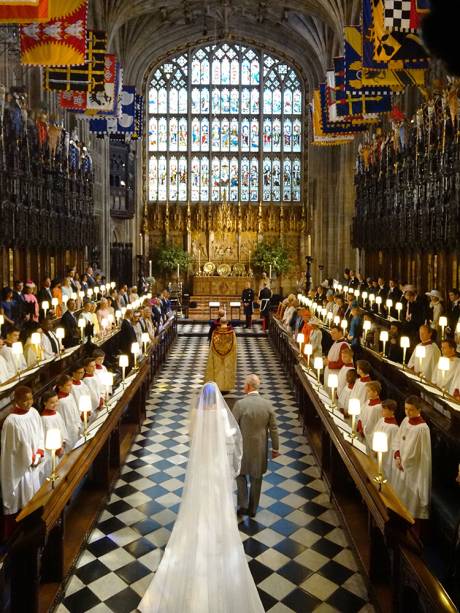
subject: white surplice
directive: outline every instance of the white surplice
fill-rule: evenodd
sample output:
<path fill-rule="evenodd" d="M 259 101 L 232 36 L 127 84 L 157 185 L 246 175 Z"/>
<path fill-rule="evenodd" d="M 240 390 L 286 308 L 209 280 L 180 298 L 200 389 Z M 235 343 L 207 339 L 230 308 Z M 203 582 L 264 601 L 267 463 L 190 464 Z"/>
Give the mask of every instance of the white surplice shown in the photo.
<path fill-rule="evenodd" d="M 422 373 L 425 378 L 429 381 L 431 381 L 436 370 L 438 361 L 441 354 L 438 346 L 434 343 L 425 344 L 421 343 L 417 346 L 425 346 L 426 357 L 422 359 L 422 364 L 420 369 L 420 359 L 416 357 L 416 350 L 415 348 L 409 360 L 408 365 L 409 368 L 413 368 L 415 373 Z"/>
<path fill-rule="evenodd" d="M 16 376 L 17 372 L 27 369 L 27 364 L 25 358 L 23 354 L 19 355 L 14 355 L 10 346 L 5 345 L 0 349 L 0 353 L 6 361 L 10 378 Z"/>
<path fill-rule="evenodd" d="M 59 412 L 53 412 L 53 414 L 47 414 L 46 409 L 41 416 L 45 440 L 46 441 L 47 432 L 52 429 L 56 429 L 60 432 L 63 448 L 67 450 L 68 444 L 68 439 L 69 439 L 66 427 L 63 418 Z M 52 472 L 52 466 L 51 451 L 45 449 L 44 464 L 42 474 L 42 484 Z M 56 464 L 60 461 L 60 457 L 56 456 Z"/>
<path fill-rule="evenodd" d="M 361 405 L 361 409 L 360 420 L 363 428 L 363 432 L 368 448 L 372 449 L 372 436 L 376 425 L 382 416 L 382 405 L 379 398 L 377 404 L 374 400 L 370 400 L 366 403 Z"/>
<path fill-rule="evenodd" d="M 41 486 L 41 475 L 43 468 L 43 459 L 37 466 L 33 465 L 44 453 L 44 432 L 39 413 L 32 407 L 25 413 L 18 414 L 14 412 L 7 416 L 3 424 L 1 435 L 1 456 L 0 461 L 1 467 L 0 474 L 4 515 L 15 514 L 28 503 Z"/>
<path fill-rule="evenodd" d="M 264 609 L 249 569 L 239 532 L 232 494 L 235 476 L 239 473 L 242 454 L 242 437 L 237 423 L 227 406 L 215 383 L 211 382 L 204 386 L 196 409 L 193 413 L 193 429 L 190 454 L 179 513 L 160 565 L 138 608 L 143 613 L 263 613 Z"/>
<path fill-rule="evenodd" d="M 445 390 L 450 394 L 454 394 L 454 383 L 460 370 L 460 358 L 456 357 L 449 358 L 450 367 L 448 371 L 440 371 L 436 365 L 435 371 L 433 376 L 432 381 L 441 388 Z"/>
<path fill-rule="evenodd" d="M 59 404 L 57 410 L 64 421 L 68 436 L 68 445 L 66 451 L 70 451 L 79 439 L 82 428 L 81 416 L 75 397 L 71 394 L 65 394 L 59 393 Z"/>
<path fill-rule="evenodd" d="M 355 365 L 351 364 L 344 364 L 341 368 L 338 374 L 338 385 L 337 392 L 340 396 L 340 394 L 344 388 L 348 385 L 346 379 L 347 374 L 349 370 L 353 370 Z"/>
<path fill-rule="evenodd" d="M 415 518 L 427 519 L 429 517 L 431 494 L 432 464 L 431 455 L 431 442 L 429 426 L 422 420 L 417 418 L 411 421 L 420 423 L 411 424 L 409 418 L 406 417 L 401 424 L 398 435 L 396 446 L 400 456 L 403 470 L 399 470 L 395 465 L 394 472 L 394 487 L 404 505 Z"/>
<path fill-rule="evenodd" d="M 0 384 L 1 384 L 11 378 L 11 375 L 6 361 L 2 355 L 0 355 Z"/>
<path fill-rule="evenodd" d="M 91 398 L 92 409 L 93 411 L 93 417 L 95 417 L 96 411 L 99 408 L 101 399 L 103 395 L 102 387 L 96 375 L 91 375 L 85 374 L 85 375 L 82 381 L 86 387 Z"/>
<path fill-rule="evenodd" d="M 327 387 L 328 378 L 329 374 L 335 374 L 339 375 L 340 370 L 343 364 L 341 357 L 341 352 L 344 347 L 350 348 L 350 345 L 343 339 L 339 339 L 333 343 L 329 350 L 327 357 L 328 363 L 331 363 L 331 366 L 327 365 L 324 371 L 324 382 Z"/>

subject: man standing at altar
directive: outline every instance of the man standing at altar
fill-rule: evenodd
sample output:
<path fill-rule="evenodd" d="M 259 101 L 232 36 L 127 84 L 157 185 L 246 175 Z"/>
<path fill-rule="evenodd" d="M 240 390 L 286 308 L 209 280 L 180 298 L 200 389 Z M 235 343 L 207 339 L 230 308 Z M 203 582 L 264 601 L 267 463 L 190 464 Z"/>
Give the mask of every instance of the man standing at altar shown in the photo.
<path fill-rule="evenodd" d="M 269 282 L 264 281 L 262 287 L 259 292 L 260 308 L 260 312 L 262 319 L 264 333 L 268 328 L 270 309 L 270 303 L 272 296 L 272 290 L 270 289 Z"/>
<path fill-rule="evenodd" d="M 246 328 L 251 328 L 252 324 L 253 305 L 254 299 L 254 292 L 251 287 L 251 283 L 247 282 L 245 288 L 242 293 L 242 301 L 245 315 L 246 319 Z"/>

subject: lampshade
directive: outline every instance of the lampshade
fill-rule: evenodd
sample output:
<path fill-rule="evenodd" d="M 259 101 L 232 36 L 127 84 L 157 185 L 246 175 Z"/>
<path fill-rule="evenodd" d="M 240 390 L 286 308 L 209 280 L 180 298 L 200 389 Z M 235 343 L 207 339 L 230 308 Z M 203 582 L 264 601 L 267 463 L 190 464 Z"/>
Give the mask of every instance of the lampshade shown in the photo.
<path fill-rule="evenodd" d="M 383 329 L 380 333 L 379 338 L 380 341 L 384 342 L 388 342 L 389 338 L 389 334 L 388 331 L 384 330 Z"/>
<path fill-rule="evenodd" d="M 401 302 L 397 302 L 395 306 L 395 307 L 397 311 L 401 311 L 403 307 L 402 303 Z"/>
<path fill-rule="evenodd" d="M 406 348 L 406 349 L 410 347 L 410 340 L 408 336 L 402 336 L 400 339 L 400 344 L 401 348 Z"/>
<path fill-rule="evenodd" d="M 106 283 L 105 286 L 106 291 L 108 292 L 110 290 L 111 286 L 111 284 L 110 283 Z"/>
<path fill-rule="evenodd" d="M 360 400 L 359 398 L 353 398 L 349 399 L 348 407 L 348 411 L 349 415 L 354 416 L 352 415 L 356 416 L 360 415 L 361 411 Z"/>
<path fill-rule="evenodd" d="M 41 306 L 42 310 L 47 311 L 45 310 L 49 310 L 50 305 L 48 301 L 44 300 L 46 301 L 42 301 Z"/>
<path fill-rule="evenodd" d="M 23 353 L 23 347 L 22 342 L 19 341 L 17 342 L 12 343 L 12 353 L 15 355 L 22 355 Z"/>
<path fill-rule="evenodd" d="M 348 293 L 349 289 L 349 286 L 345 285 L 343 288 L 344 293 Z"/>
<path fill-rule="evenodd" d="M 324 318 L 326 316 L 327 310 L 325 307 L 322 307 L 321 310 L 321 316 Z"/>
<path fill-rule="evenodd" d="M 39 332 L 35 332 L 31 334 L 31 343 L 34 345 L 40 345 L 41 343 L 41 335 Z"/>
<path fill-rule="evenodd" d="M 122 317 L 122 313 L 121 310 L 116 310 L 115 312 L 115 316 L 118 320 L 119 319 Z"/>
<path fill-rule="evenodd" d="M 124 316 L 125 314 L 127 309 L 126 307 L 122 307 L 121 309 L 121 313 L 124 318 Z"/>
<path fill-rule="evenodd" d="M 113 386 L 113 384 L 114 376 L 112 372 L 108 371 L 104 371 L 101 376 L 101 379 L 104 386 L 109 387 Z"/>
<path fill-rule="evenodd" d="M 384 432 L 377 431 L 373 433 L 372 442 L 372 447 L 373 451 L 378 452 L 388 452 L 388 435 Z"/>
<path fill-rule="evenodd" d="M 313 348 L 312 344 L 308 343 L 306 344 L 305 345 L 303 351 L 305 355 L 310 356 L 311 356 L 313 352 Z"/>
<path fill-rule="evenodd" d="M 369 296 L 369 300 L 372 304 L 373 301 L 375 301 L 375 294 L 371 293 Z"/>
<path fill-rule="evenodd" d="M 338 291 L 341 292 L 343 288 L 342 284 L 338 284 L 337 287 Z"/>
<path fill-rule="evenodd" d="M 108 327 L 108 323 L 109 323 L 107 318 L 102 318 L 101 321 L 101 325 L 103 329 L 104 327 L 104 329 Z"/>
<path fill-rule="evenodd" d="M 128 355 L 124 354 L 123 354 L 119 356 L 119 366 L 123 368 L 124 367 L 128 367 L 129 363 L 129 359 Z"/>
<path fill-rule="evenodd" d="M 360 295 L 360 291 L 359 289 L 355 289 L 354 292 L 354 296 L 358 298 Z"/>
<path fill-rule="evenodd" d="M 311 304 L 311 308 L 315 311 L 316 311 L 317 307 L 318 306 L 316 302 L 314 302 Z"/>
<path fill-rule="evenodd" d="M 78 327 L 81 329 L 85 328 L 87 324 L 87 322 L 85 318 L 84 317 L 80 317 L 78 320 Z"/>
<path fill-rule="evenodd" d="M 338 375 L 334 374 L 329 374 L 327 384 L 330 389 L 337 389 L 338 385 Z"/>
<path fill-rule="evenodd" d="M 93 290 L 92 288 L 88 288 L 87 291 L 87 296 L 90 297 L 93 295 Z"/>
<path fill-rule="evenodd" d="M 89 394 L 81 394 L 79 398 L 79 409 L 81 413 L 90 412 L 92 409 L 91 398 Z"/>
<path fill-rule="evenodd" d="M 348 321 L 346 319 L 342 319 L 341 323 L 340 324 L 340 325 L 344 332 L 347 329 L 348 325 Z"/>
<path fill-rule="evenodd" d="M 362 295 L 363 300 L 366 300 L 368 297 L 368 293 L 367 291 L 363 291 L 361 295 Z"/>
<path fill-rule="evenodd" d="M 78 293 L 79 298 L 82 299 L 83 299 L 85 294 L 84 295 L 84 291 L 80 290 Z"/>
<path fill-rule="evenodd" d="M 321 370 L 323 367 L 323 358 L 321 357 L 315 357 L 314 359 L 314 363 L 313 365 L 315 370 Z"/>
<path fill-rule="evenodd" d="M 300 303 L 301 302 L 302 296 L 299 292 L 297 295 L 297 299 Z"/>
<path fill-rule="evenodd" d="M 448 357 L 443 356 L 439 358 L 437 368 L 438 366 L 438 370 L 446 372 L 449 371 L 450 367 L 450 361 Z"/>
<path fill-rule="evenodd" d="M 52 306 L 54 307 L 58 306 L 59 302 L 58 298 L 57 297 L 53 297 L 51 301 Z"/>
<path fill-rule="evenodd" d="M 150 338 L 148 333 L 147 332 L 143 332 L 141 335 L 141 341 L 144 345 L 145 344 L 149 343 Z"/>
<path fill-rule="evenodd" d="M 65 306 L 66 305 L 69 299 L 69 296 L 67 294 L 63 294 L 62 297 L 62 302 Z"/>
<path fill-rule="evenodd" d="M 382 304 L 382 298 L 381 296 L 377 296 L 375 299 L 376 304 L 378 304 L 378 305 Z"/>
<path fill-rule="evenodd" d="M 333 314 L 330 310 L 328 313 L 327 311 L 326 319 L 330 322 L 333 318 Z"/>
<path fill-rule="evenodd" d="M 448 325 L 448 321 L 446 316 L 440 316 L 439 319 L 439 326 L 442 328 L 447 326 Z"/>
<path fill-rule="evenodd" d="M 420 345 L 420 344 L 415 347 L 415 357 L 419 359 L 422 359 L 426 357 L 426 348 L 424 345 Z"/>
<path fill-rule="evenodd" d="M 370 330 L 372 326 L 372 325 L 370 320 L 365 320 L 363 323 L 363 330 L 366 332 Z"/>
<path fill-rule="evenodd" d="M 78 296 L 77 293 L 78 292 L 72 292 L 71 295 L 71 299 L 76 300 Z"/>
<path fill-rule="evenodd" d="M 110 281 L 110 286 L 113 290 L 116 286 L 116 283 L 113 281 L 111 283 Z"/>
<path fill-rule="evenodd" d="M 114 323 L 114 315 L 111 313 L 109 313 L 107 317 L 108 322 L 110 325 Z"/>
<path fill-rule="evenodd" d="M 94 292 L 95 294 L 99 294 L 100 293 L 100 289 L 99 286 L 95 286 L 94 288 Z"/>
<path fill-rule="evenodd" d="M 337 315 L 335 317 L 334 315 L 334 319 L 333 321 L 335 325 L 339 325 L 340 323 L 340 317 L 341 316 Z"/>
<path fill-rule="evenodd" d="M 55 332 L 56 337 L 61 340 L 65 338 L 65 329 L 62 327 L 58 327 Z"/>
<path fill-rule="evenodd" d="M 393 303 L 392 299 L 387 299 L 386 302 L 386 307 L 390 309 L 392 308 L 393 304 Z"/>
<path fill-rule="evenodd" d="M 139 354 L 140 352 L 140 347 L 138 342 L 133 342 L 131 345 L 131 353 L 135 355 Z"/>
<path fill-rule="evenodd" d="M 297 343 L 299 344 L 303 344 L 305 340 L 305 337 L 303 333 L 298 333 L 296 339 Z"/>
<path fill-rule="evenodd" d="M 59 450 L 62 446 L 62 439 L 61 434 L 59 429 L 55 428 L 51 428 L 46 432 L 45 443 L 45 448 L 48 450 Z"/>

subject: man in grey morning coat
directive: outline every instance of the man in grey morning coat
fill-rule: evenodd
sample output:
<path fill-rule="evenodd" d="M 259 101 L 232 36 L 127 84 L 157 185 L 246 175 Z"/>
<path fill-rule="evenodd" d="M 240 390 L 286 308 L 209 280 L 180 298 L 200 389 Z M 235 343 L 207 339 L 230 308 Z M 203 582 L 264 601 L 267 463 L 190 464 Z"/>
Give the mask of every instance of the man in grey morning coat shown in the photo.
<path fill-rule="evenodd" d="M 238 500 L 238 515 L 248 514 L 251 518 L 255 516 L 259 502 L 263 475 L 267 469 L 268 443 L 268 433 L 269 431 L 272 444 L 272 458 L 276 458 L 279 454 L 279 443 L 277 423 L 274 409 L 268 400 L 259 395 L 260 380 L 257 375 L 251 374 L 246 377 L 244 388 L 245 397 L 234 404 L 233 413 L 239 425 L 243 439 L 243 454 L 240 474 L 237 478 Z"/>

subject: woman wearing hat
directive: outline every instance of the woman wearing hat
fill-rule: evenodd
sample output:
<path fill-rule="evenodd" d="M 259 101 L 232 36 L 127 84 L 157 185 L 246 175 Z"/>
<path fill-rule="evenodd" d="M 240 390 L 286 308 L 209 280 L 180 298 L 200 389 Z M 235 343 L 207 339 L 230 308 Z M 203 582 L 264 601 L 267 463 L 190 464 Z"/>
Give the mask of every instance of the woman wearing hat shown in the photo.
<path fill-rule="evenodd" d="M 429 314 L 430 326 L 435 330 L 439 331 L 439 319 L 444 311 L 442 303 L 443 298 L 441 292 L 434 289 L 426 293 L 430 300 L 429 309 Z"/>

